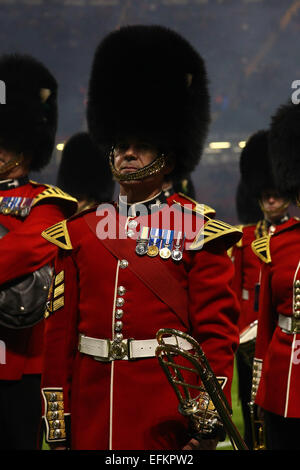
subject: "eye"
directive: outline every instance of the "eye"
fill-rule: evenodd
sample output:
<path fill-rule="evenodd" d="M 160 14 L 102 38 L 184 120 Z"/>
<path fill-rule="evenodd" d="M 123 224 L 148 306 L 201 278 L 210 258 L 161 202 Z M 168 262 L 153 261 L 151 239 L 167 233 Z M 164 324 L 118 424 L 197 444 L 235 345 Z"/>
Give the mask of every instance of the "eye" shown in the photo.
<path fill-rule="evenodd" d="M 152 144 L 151 144 L 147 142 L 142 142 L 138 144 L 138 149 L 144 151 L 153 151 L 155 150 Z"/>
<path fill-rule="evenodd" d="M 127 150 L 129 146 L 128 143 L 124 142 L 122 142 L 118 143 L 115 147 L 115 151 L 118 152 L 123 152 Z"/>

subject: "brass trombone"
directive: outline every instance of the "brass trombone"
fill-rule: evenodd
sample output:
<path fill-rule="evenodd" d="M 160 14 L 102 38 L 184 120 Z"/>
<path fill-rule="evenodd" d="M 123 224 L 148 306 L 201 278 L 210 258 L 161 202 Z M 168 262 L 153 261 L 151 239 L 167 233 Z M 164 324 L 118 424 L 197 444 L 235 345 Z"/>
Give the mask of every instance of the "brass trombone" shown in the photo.
<path fill-rule="evenodd" d="M 228 435 L 234 450 L 249 450 L 231 418 L 232 412 L 217 378 L 212 370 L 206 357 L 202 349 L 195 339 L 183 332 L 172 329 L 160 329 L 156 336 L 158 343 L 156 350 L 156 355 L 160 364 L 176 394 L 179 401 L 179 412 L 189 418 L 195 435 L 201 436 L 205 435 L 209 437 L 217 429 L 224 428 Z M 190 374 L 196 374 L 195 383 L 188 383 L 185 376 L 188 372 L 190 381 L 191 377 Z M 183 338 L 190 346 L 188 350 L 181 347 L 179 338 Z M 174 338 L 176 344 L 170 344 L 166 339 L 172 337 Z M 179 363 L 179 358 L 185 358 L 184 363 Z"/>
<path fill-rule="evenodd" d="M 251 400 L 248 404 L 248 405 L 250 409 L 250 416 L 252 433 L 253 445 L 253 450 L 259 451 L 264 450 L 266 450 L 265 427 L 264 424 L 264 419 L 259 417 L 258 414 L 257 407 L 254 402 L 254 401 Z"/>

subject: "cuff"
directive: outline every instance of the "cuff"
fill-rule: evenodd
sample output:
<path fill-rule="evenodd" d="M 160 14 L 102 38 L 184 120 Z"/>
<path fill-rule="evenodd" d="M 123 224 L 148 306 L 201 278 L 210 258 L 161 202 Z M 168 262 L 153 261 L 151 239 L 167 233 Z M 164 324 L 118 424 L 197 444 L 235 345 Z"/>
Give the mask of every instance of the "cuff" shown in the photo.
<path fill-rule="evenodd" d="M 260 359 L 254 358 L 253 365 L 252 379 L 251 398 L 251 402 L 255 403 L 255 401 L 260 381 L 261 377 L 263 361 Z"/>
<path fill-rule="evenodd" d="M 42 394 L 44 401 L 44 414 L 43 418 L 46 430 L 45 435 L 45 440 L 47 443 L 60 442 L 64 442 L 67 440 L 67 436 L 65 420 L 66 416 L 64 412 L 63 388 L 42 388 Z"/>

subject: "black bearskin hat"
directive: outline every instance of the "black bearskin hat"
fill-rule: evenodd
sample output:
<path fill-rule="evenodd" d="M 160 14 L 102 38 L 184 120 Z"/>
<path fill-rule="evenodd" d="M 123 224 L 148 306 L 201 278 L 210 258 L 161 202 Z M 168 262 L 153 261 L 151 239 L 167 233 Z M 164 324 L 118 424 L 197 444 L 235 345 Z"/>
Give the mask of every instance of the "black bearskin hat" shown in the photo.
<path fill-rule="evenodd" d="M 269 158 L 268 139 L 269 131 L 265 130 L 260 130 L 251 135 L 241 153 L 240 160 L 240 168 L 241 178 L 243 182 L 248 188 L 249 192 L 256 198 L 261 198 L 263 190 L 275 189 L 275 185 L 270 164 Z"/>
<path fill-rule="evenodd" d="M 276 184 L 280 193 L 288 199 L 293 199 L 297 198 L 300 190 L 300 105 L 289 103 L 280 106 L 271 120 L 269 141 L 270 159 Z"/>
<path fill-rule="evenodd" d="M 57 83 L 55 79 L 45 66 L 31 56 L 16 54 L 8 54 L 0 57 L 0 79 L 5 83 L 6 95 L 6 104 L 0 105 L 0 143 L 5 149 L 19 153 L 23 152 L 24 157 L 31 160 L 30 170 L 38 171 L 48 164 L 52 154 L 57 126 Z"/>
<path fill-rule="evenodd" d="M 240 223 L 245 224 L 249 224 L 256 223 L 260 220 L 264 220 L 264 215 L 260 207 L 258 199 L 249 192 L 249 188 L 241 180 L 237 186 L 236 195 L 236 210 L 238 219 Z"/>
<path fill-rule="evenodd" d="M 71 137 L 66 143 L 63 150 L 57 177 L 57 185 L 63 190 L 79 200 L 93 200 L 100 203 L 101 202 L 111 201 L 113 197 L 115 183 L 112 178 L 108 160 L 95 144 L 92 140 L 87 132 L 78 132 Z"/>
<path fill-rule="evenodd" d="M 187 178 L 177 181 L 173 181 L 173 186 L 175 193 L 176 193 L 180 192 L 193 199 L 197 198 L 196 197 L 196 193 L 194 184 L 191 177 L 187 177 Z"/>
<path fill-rule="evenodd" d="M 118 141 L 131 137 L 144 140 L 157 146 L 162 152 L 174 154 L 176 167 L 171 176 L 183 178 L 193 170 L 200 159 L 208 129 L 210 118 L 208 84 L 204 61 L 196 51 L 185 39 L 175 32 L 162 26 L 137 25 L 123 27 L 109 34 L 99 45 L 95 54 L 89 85 L 87 113 L 88 128 L 92 136 L 101 146 L 110 147 Z"/>

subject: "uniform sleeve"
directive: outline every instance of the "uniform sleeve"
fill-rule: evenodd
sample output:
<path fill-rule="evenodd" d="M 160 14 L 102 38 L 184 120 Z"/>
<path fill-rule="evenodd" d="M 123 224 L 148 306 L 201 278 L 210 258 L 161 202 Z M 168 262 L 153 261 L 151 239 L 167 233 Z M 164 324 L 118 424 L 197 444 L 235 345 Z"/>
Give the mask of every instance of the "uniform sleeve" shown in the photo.
<path fill-rule="evenodd" d="M 234 356 L 239 340 L 237 323 L 239 312 L 239 308 L 237 298 L 231 286 L 233 274 L 233 267 L 232 262 L 225 250 L 210 248 L 196 253 L 193 265 L 189 275 L 190 316 L 192 327 L 192 334 L 200 344 L 215 374 L 224 384 L 223 390 L 229 403 L 231 403 L 231 386 L 233 374 Z"/>
<path fill-rule="evenodd" d="M 272 338 L 275 326 L 274 318 L 276 318 L 275 311 L 272 302 L 270 282 L 270 264 L 266 264 L 264 263 L 262 267 L 261 284 L 258 319 L 258 326 L 253 367 L 252 399 L 254 402 L 259 385 L 264 357 L 268 348 L 270 342 Z"/>
<path fill-rule="evenodd" d="M 48 316 L 45 321 L 44 346 L 44 353 L 42 375 L 43 419 L 45 434 L 45 440 L 49 443 L 67 441 L 69 437 L 70 421 L 70 396 L 71 372 L 78 342 L 76 326 L 77 322 L 78 289 L 77 282 L 77 269 L 70 252 L 60 250 L 55 262 L 55 270 L 48 305 Z"/>
<path fill-rule="evenodd" d="M 31 210 L 30 214 L 24 222 L 16 229 L 6 234 L 0 241 L 0 285 L 24 275 L 31 273 L 40 268 L 46 264 L 55 257 L 57 250 L 56 246 L 48 243 L 41 235 L 42 231 L 66 217 L 64 211 L 59 205 L 49 204 L 39 204 Z"/>

